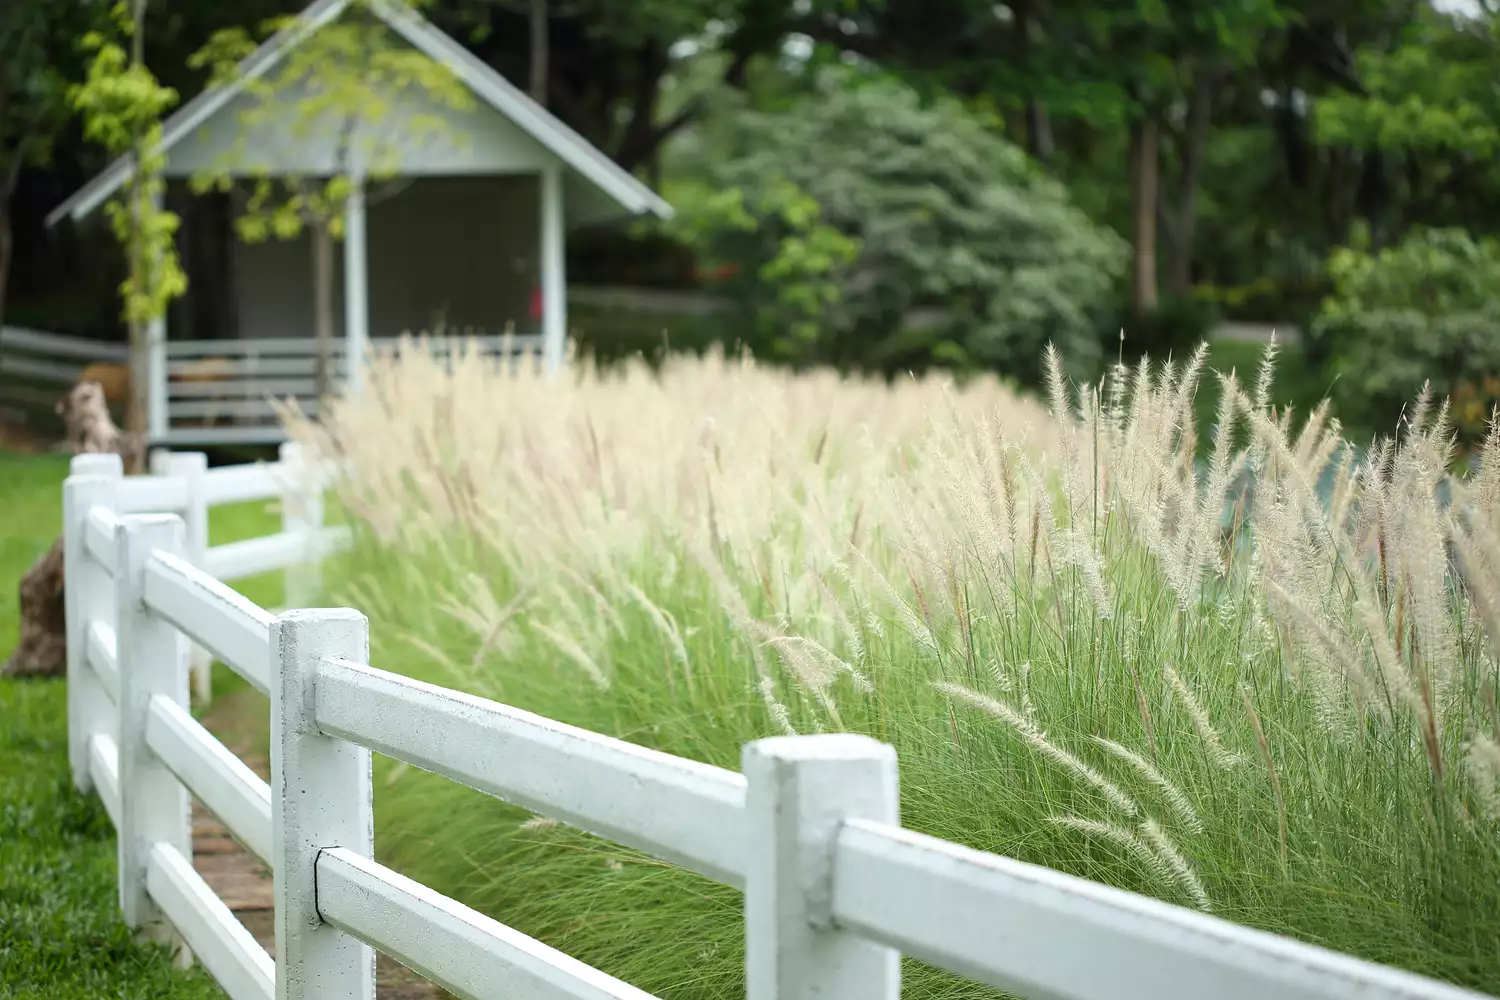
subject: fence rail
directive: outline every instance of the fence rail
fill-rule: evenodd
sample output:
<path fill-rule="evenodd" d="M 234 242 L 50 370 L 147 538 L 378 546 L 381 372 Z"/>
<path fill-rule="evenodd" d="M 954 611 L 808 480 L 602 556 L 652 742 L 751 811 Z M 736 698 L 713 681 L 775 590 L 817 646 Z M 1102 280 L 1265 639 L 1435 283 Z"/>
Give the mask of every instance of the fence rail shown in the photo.
<path fill-rule="evenodd" d="M 370 1000 L 374 995 L 372 948 L 387 953 L 463 998 L 528 996 L 540 1000 L 647 1000 L 649 995 L 373 861 L 371 753 L 378 751 L 745 891 L 746 993 L 749 1000 L 895 1000 L 902 953 L 1025 997 L 1127 1000 L 1291 998 L 1295 1000 L 1457 1000 L 1477 994 L 1077 878 L 905 830 L 899 824 L 896 756 L 890 747 L 859 735 L 776 737 L 745 746 L 741 774 L 689 761 L 378 669 L 368 662 L 368 621 L 349 609 L 264 611 L 185 558 L 183 523 L 175 516 L 126 512 L 144 495 L 101 456 L 83 456 L 64 490 L 68 614 L 69 644 L 69 746 L 76 786 L 96 790 L 120 833 L 121 914 L 131 926 L 175 931 L 234 1000 Z M 272 785 L 258 779 L 186 711 L 185 635 L 215 652 L 271 695 Z M 183 798 L 189 789 L 275 872 L 276 962 L 192 869 Z"/>
<path fill-rule="evenodd" d="M 318 344 L 311 336 L 167 341 L 162 351 L 154 354 L 151 369 L 152 444 L 162 446 L 197 446 L 213 444 L 275 444 L 286 440 L 276 405 L 288 406 L 310 416 L 316 408 Z M 122 406 L 129 393 L 128 345 L 12 327 L 0 327 L 0 380 L 4 402 L 49 409 L 68 386 L 93 369 L 93 376 L 105 382 L 110 401 Z M 433 356 L 448 360 L 467 350 L 474 350 L 490 364 L 508 363 L 513 371 L 526 361 L 540 365 L 542 345 L 540 335 L 501 335 L 465 330 L 420 341 Z M 342 383 L 348 371 L 347 346 L 341 338 L 333 340 L 330 376 L 336 385 Z M 372 337 L 371 350 L 389 350 L 400 344 L 400 337 Z"/>

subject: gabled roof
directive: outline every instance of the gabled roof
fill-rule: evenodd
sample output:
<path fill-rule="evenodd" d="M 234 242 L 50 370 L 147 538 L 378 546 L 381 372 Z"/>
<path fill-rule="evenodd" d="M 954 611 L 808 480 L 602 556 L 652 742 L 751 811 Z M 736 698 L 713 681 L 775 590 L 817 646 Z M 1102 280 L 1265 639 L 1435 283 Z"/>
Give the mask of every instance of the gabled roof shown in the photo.
<path fill-rule="evenodd" d="M 450 69 L 475 95 L 539 142 L 545 148 L 632 214 L 671 217 L 672 209 L 666 201 L 431 22 L 399 0 L 368 0 L 367 8 L 415 48 Z M 229 83 L 205 90 L 164 121 L 161 151 L 169 150 L 233 101 L 249 84 L 272 70 L 293 47 L 343 14 L 354 0 L 316 0 L 290 25 L 269 39 L 240 64 L 238 75 Z M 49 227 L 66 218 L 78 220 L 89 214 L 118 190 L 132 174 L 133 160 L 122 156 L 50 213 L 46 220 Z"/>

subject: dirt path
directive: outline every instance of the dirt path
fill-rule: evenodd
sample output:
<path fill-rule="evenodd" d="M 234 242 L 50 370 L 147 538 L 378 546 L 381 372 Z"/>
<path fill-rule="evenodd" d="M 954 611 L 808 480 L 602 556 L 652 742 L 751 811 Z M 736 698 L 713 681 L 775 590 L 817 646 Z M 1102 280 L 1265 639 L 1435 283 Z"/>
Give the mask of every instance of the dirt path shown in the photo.
<path fill-rule="evenodd" d="M 270 870 L 240 845 L 217 819 L 195 799 L 193 803 L 193 859 L 195 869 L 267 951 L 275 957 L 273 884 Z M 265 781 L 270 779 L 269 763 L 261 746 L 233 721 L 241 709 L 232 696 L 215 705 L 202 722 Z M 389 957 L 380 953 L 377 958 L 377 1000 L 440 1000 L 449 994 Z"/>

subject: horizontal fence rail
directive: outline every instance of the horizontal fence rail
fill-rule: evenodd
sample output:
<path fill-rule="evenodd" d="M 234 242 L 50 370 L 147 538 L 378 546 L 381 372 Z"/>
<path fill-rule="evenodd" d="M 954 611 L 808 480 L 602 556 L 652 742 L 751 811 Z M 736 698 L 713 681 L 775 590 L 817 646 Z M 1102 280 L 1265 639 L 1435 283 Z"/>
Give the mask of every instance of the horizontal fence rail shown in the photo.
<path fill-rule="evenodd" d="M 285 438 L 278 408 L 289 408 L 308 417 L 316 413 L 317 397 L 318 342 L 312 337 L 296 338 L 259 338 L 168 342 L 166 346 L 166 443 L 181 445 L 241 442 L 276 442 Z M 471 349 L 489 365 L 509 364 L 514 371 L 529 358 L 539 364 L 542 347 L 540 335 L 496 335 L 471 331 L 411 340 L 412 349 L 423 349 L 439 360 L 450 360 Z M 338 385 L 348 373 L 347 344 L 339 337 L 330 344 L 329 377 Z M 392 350 L 403 342 L 397 337 L 374 337 L 370 343 L 372 351 Z"/>
<path fill-rule="evenodd" d="M 202 340 L 168 340 L 152 364 L 152 441 L 156 445 L 273 444 L 286 440 L 278 407 L 288 407 L 310 416 L 316 412 L 318 342 L 312 336 Z M 0 327 L 0 401 L 34 411 L 49 410 L 66 388 L 85 376 L 104 382 L 109 399 L 120 406 L 129 395 L 129 347 L 125 344 L 13 327 Z M 411 339 L 410 344 L 446 361 L 472 349 L 488 365 L 508 364 L 516 372 L 523 363 L 541 364 L 542 342 L 538 334 L 497 334 L 471 328 Z M 336 337 L 330 346 L 330 376 L 336 386 L 345 380 L 348 369 L 347 343 Z M 374 337 L 369 344 L 373 351 L 389 351 L 402 343 L 399 337 Z"/>
<path fill-rule="evenodd" d="M 341 848 L 320 852 L 316 865 L 318 913 L 325 920 L 396 959 L 462 998 L 482 998 L 502 995 L 544 1000 L 651 1000 L 651 995 L 597 970 L 364 857 Z"/>
<path fill-rule="evenodd" d="M 374 861 L 370 760 L 376 751 L 744 891 L 746 1000 L 896 1000 L 902 954 L 1020 996 L 1061 1000 L 1461 1000 L 1475 993 L 1099 884 L 901 828 L 895 751 L 855 735 L 775 737 L 746 745 L 739 773 L 662 753 L 368 665 L 368 621 L 348 609 L 265 611 L 216 578 L 211 570 L 263 568 L 325 550 L 321 517 L 291 516 L 287 531 L 236 551 L 264 556 L 193 560 L 186 520 L 205 509 L 208 496 L 273 495 L 264 469 L 227 472 L 216 495 L 200 462 L 181 463 L 183 482 L 132 487 L 100 456 L 84 456 L 64 492 L 69 658 L 69 747 L 77 787 L 97 791 L 119 833 L 121 914 L 133 927 L 174 929 L 233 1000 L 374 1000 L 372 948 L 388 954 L 462 998 L 523 997 L 532 1000 L 650 1000 L 650 995 Z M 262 781 L 187 711 L 187 638 L 227 663 L 271 698 L 273 782 Z M 277 958 L 274 962 L 192 867 L 186 796 L 189 790 L 274 872 Z M 183 516 L 131 512 L 147 494 L 183 504 Z M 292 452 L 284 470 L 321 485 Z"/>
<path fill-rule="evenodd" d="M 190 860 L 168 845 L 155 844 L 148 856 L 146 884 L 149 893 L 203 964 L 232 1000 L 272 1000 L 275 995 L 275 964 L 269 955 L 192 867 Z"/>
<path fill-rule="evenodd" d="M 1070 997 L 1079 1000 L 1156 1000 L 1168 996 L 1211 997 L 1221 1000 L 1344 998 L 1348 1000 L 1471 999 L 1475 994 L 1130 893 L 1023 862 L 959 846 L 907 830 L 851 819 L 839 831 L 834 862 L 832 916 L 836 924 L 940 967 L 1023 996 Z"/>
<path fill-rule="evenodd" d="M 176 627 L 246 680 L 262 694 L 269 694 L 269 640 L 272 616 L 228 586 L 178 557 L 167 554 L 157 554 L 146 564 L 143 594 L 147 606 Z"/>
<path fill-rule="evenodd" d="M 232 834 L 262 861 L 269 862 L 272 856 L 272 812 L 269 785 L 234 755 L 180 705 L 159 696 L 151 699 L 146 729 L 146 744 L 152 751 L 208 809 L 221 819 Z"/>
<path fill-rule="evenodd" d="M 690 869 L 725 884 L 742 886 L 744 870 L 742 821 L 745 781 L 739 774 L 633 745 L 487 700 L 346 661 L 324 661 L 316 676 L 314 717 L 319 730 L 458 781 L 503 800 Z"/>

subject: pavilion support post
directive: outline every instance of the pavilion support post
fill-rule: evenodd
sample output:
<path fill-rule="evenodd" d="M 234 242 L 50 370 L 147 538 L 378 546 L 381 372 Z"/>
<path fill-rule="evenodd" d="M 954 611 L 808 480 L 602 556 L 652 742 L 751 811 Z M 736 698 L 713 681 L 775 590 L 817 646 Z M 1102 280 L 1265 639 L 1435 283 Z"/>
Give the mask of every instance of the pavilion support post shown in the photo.
<path fill-rule="evenodd" d="M 368 285 L 365 193 L 362 182 L 356 180 L 345 207 L 344 259 L 345 285 L 346 391 L 352 397 L 363 395 L 364 367 L 369 345 L 368 314 Z"/>
<path fill-rule="evenodd" d="M 553 163 L 542 169 L 540 183 L 540 238 L 543 360 L 548 374 L 560 371 L 563 363 L 567 328 L 564 242 L 565 238 L 561 164 Z"/>
<path fill-rule="evenodd" d="M 158 444 L 166 438 L 169 429 L 168 406 L 167 324 L 164 310 L 163 314 L 150 320 L 147 326 L 146 372 L 142 373 L 132 372 L 131 378 L 145 377 L 147 385 L 146 412 L 146 430 L 149 443 Z M 157 212 L 162 209 L 162 198 L 158 194 L 155 199 Z"/>

